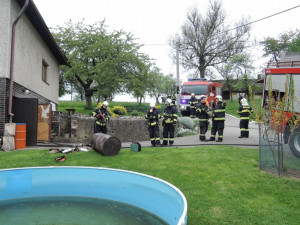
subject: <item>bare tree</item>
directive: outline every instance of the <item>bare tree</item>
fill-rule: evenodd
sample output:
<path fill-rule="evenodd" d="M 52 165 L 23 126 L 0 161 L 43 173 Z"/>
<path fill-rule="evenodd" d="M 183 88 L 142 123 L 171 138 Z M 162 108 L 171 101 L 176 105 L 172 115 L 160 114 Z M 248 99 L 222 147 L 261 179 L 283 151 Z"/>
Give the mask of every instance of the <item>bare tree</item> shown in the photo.
<path fill-rule="evenodd" d="M 225 24 L 226 14 L 222 8 L 222 2 L 215 0 L 210 2 L 210 5 L 205 16 L 201 15 L 196 7 L 190 10 L 187 15 L 187 20 L 181 28 L 181 34 L 177 34 L 171 38 L 170 43 L 171 47 L 175 49 L 176 47 L 176 42 L 180 44 L 180 62 L 186 70 L 194 70 L 203 78 L 210 75 L 206 74 L 206 70 L 228 61 L 234 54 L 241 53 L 244 48 L 245 44 L 249 37 L 250 26 L 245 18 L 236 23 L 234 29 L 230 29 L 228 25 Z"/>

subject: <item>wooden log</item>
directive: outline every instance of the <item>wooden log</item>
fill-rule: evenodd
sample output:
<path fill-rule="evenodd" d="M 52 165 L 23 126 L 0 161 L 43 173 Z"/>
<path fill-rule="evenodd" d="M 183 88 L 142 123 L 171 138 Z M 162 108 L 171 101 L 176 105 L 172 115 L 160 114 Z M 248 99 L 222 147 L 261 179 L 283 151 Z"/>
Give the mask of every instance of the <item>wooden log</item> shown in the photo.
<path fill-rule="evenodd" d="M 98 152 L 104 155 L 105 156 L 113 156 L 118 154 L 121 148 L 121 143 L 119 139 L 115 137 L 112 137 L 108 135 L 101 133 L 96 133 L 93 135 L 92 144 L 93 148 Z"/>

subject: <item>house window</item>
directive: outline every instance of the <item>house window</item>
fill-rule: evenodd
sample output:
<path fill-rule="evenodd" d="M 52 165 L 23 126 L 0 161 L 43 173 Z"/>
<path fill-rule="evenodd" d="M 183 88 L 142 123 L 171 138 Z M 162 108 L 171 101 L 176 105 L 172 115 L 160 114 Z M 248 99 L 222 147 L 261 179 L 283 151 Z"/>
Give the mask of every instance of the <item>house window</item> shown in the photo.
<path fill-rule="evenodd" d="M 42 80 L 47 83 L 48 83 L 48 67 L 49 67 L 48 63 L 44 60 L 42 60 Z"/>

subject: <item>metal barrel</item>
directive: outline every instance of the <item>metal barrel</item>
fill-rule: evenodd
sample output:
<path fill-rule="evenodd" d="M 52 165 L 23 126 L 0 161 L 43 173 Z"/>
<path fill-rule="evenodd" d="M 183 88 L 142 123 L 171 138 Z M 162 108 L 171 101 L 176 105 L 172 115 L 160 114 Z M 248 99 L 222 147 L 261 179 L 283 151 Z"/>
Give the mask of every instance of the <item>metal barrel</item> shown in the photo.
<path fill-rule="evenodd" d="M 95 133 L 93 136 L 92 143 L 93 149 L 105 156 L 113 156 L 118 154 L 121 148 L 121 143 L 119 139 L 115 137 L 112 137 L 106 134 L 100 133 Z"/>

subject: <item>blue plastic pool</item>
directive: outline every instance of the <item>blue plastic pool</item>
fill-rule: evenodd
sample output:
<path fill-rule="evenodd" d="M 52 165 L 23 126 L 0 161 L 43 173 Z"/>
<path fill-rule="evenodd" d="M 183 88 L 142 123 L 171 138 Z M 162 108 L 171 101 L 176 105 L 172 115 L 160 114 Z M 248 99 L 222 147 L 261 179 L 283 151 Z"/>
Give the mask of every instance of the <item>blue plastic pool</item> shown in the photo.
<path fill-rule="evenodd" d="M 25 168 L 0 170 L 0 201 L 19 198 L 62 196 L 72 196 L 98 198 L 122 202 L 128 204 L 141 208 L 157 216 L 171 225 L 185 225 L 187 220 L 187 204 L 184 196 L 179 189 L 169 183 L 160 179 L 143 174 L 122 170 L 103 168 L 81 167 L 40 167 L 36 168 Z"/>

